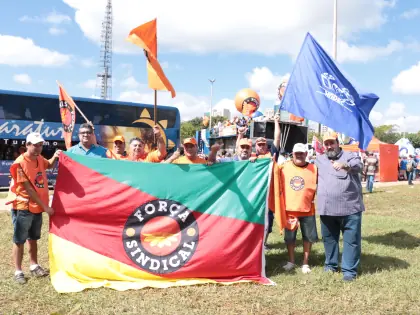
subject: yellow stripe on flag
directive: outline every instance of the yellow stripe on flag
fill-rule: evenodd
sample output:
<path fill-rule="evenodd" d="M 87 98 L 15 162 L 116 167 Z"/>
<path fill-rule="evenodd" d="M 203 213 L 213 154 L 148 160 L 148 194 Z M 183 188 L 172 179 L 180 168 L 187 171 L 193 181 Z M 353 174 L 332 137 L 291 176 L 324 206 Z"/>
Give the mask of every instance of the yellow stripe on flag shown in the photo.
<path fill-rule="evenodd" d="M 218 283 L 217 281 L 204 278 L 170 279 L 151 274 L 102 255 L 54 235 L 49 233 L 49 254 L 51 282 L 56 291 L 60 293 L 80 292 L 86 289 L 93 288 L 105 287 L 121 291 L 132 289 L 140 289 L 148 287 L 159 288 L 165 288 L 177 286 L 193 285 L 211 283 Z M 241 281 L 223 282 L 218 284 L 227 285 L 242 282 L 251 282 L 246 280 Z"/>

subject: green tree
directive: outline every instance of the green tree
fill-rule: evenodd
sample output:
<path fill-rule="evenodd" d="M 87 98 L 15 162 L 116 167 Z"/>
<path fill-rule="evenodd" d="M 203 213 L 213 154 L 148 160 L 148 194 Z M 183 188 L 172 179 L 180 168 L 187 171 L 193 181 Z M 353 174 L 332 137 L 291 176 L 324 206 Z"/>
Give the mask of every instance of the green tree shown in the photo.
<path fill-rule="evenodd" d="M 402 136 L 401 134 L 396 131 L 397 127 L 396 125 L 380 125 L 382 126 L 375 127 L 375 131 L 374 136 L 380 140 L 380 141 L 388 143 L 393 144 L 399 140 Z"/>
<path fill-rule="evenodd" d="M 195 137 L 195 133 L 200 130 L 204 128 L 202 118 L 198 117 L 196 117 L 192 119 L 181 123 L 181 140 L 191 137 Z M 212 119 L 212 124 L 213 128 L 218 122 L 224 122 L 228 119 L 222 116 L 213 116 Z"/>
<path fill-rule="evenodd" d="M 314 136 L 318 138 L 321 142 L 322 140 L 322 138 L 319 133 L 313 130 L 310 130 L 308 133 L 308 137 L 307 142 L 310 143 L 312 142 Z"/>

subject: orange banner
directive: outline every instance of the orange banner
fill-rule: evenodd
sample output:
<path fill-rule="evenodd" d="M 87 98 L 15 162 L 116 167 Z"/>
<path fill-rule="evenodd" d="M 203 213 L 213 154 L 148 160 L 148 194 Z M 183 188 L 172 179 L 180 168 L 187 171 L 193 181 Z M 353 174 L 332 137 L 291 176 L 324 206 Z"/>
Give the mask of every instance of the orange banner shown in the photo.
<path fill-rule="evenodd" d="M 60 114 L 63 126 L 63 132 L 66 148 L 69 149 L 72 145 L 72 135 L 74 128 L 76 117 L 75 104 L 73 100 L 59 83 L 57 83 L 59 87 L 59 102 Z"/>

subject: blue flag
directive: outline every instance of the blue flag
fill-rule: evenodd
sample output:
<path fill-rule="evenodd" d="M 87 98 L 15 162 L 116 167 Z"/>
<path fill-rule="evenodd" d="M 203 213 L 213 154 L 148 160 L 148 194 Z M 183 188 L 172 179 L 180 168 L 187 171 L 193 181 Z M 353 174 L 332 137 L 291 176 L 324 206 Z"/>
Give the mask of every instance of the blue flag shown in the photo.
<path fill-rule="evenodd" d="M 374 129 L 369 119 L 369 114 L 379 97 L 374 94 L 358 92 L 340 71 L 336 64 L 312 36 L 308 32 L 296 61 L 285 91 L 280 107 L 295 115 L 321 123 L 338 132 L 343 133 L 357 140 L 361 149 L 367 148 L 374 134 Z"/>

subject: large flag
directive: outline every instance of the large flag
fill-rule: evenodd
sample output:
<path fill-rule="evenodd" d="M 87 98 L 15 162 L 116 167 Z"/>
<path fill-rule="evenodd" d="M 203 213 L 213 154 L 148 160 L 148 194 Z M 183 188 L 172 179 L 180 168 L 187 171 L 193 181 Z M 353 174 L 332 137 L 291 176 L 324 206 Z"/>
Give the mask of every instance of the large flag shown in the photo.
<path fill-rule="evenodd" d="M 281 107 L 293 114 L 315 121 L 352 137 L 358 140 L 360 148 L 366 149 L 374 133 L 374 129 L 369 119 L 369 114 L 379 97 L 371 93 L 365 94 L 357 91 L 350 81 L 345 77 L 331 58 L 308 32 L 297 58 L 282 101 Z"/>
<path fill-rule="evenodd" d="M 138 289 L 146 287 L 165 288 L 175 286 L 209 283 L 231 284 L 241 282 L 254 282 L 264 284 L 273 284 L 265 275 L 265 262 L 263 244 L 267 211 L 267 190 L 270 161 L 222 163 L 208 167 L 204 165 L 182 165 L 141 163 L 103 159 L 93 159 L 64 152 L 60 157 L 60 166 L 52 206 L 56 212 L 50 219 L 49 253 L 52 285 L 59 292 L 77 292 L 88 288 L 109 287 L 117 290 Z"/>
<path fill-rule="evenodd" d="M 75 104 L 73 100 L 67 93 L 63 87 L 57 82 L 59 89 L 59 102 L 60 114 L 63 126 L 63 132 L 66 148 L 69 149 L 72 145 L 72 134 L 74 129 L 76 114 Z"/>
<path fill-rule="evenodd" d="M 157 20 L 155 19 L 137 27 L 130 32 L 127 40 L 143 49 L 147 60 L 148 83 L 150 88 L 156 90 L 163 90 L 170 91 L 173 99 L 176 95 L 176 93 L 170 82 L 165 75 L 163 69 L 158 61 L 157 50 Z"/>

